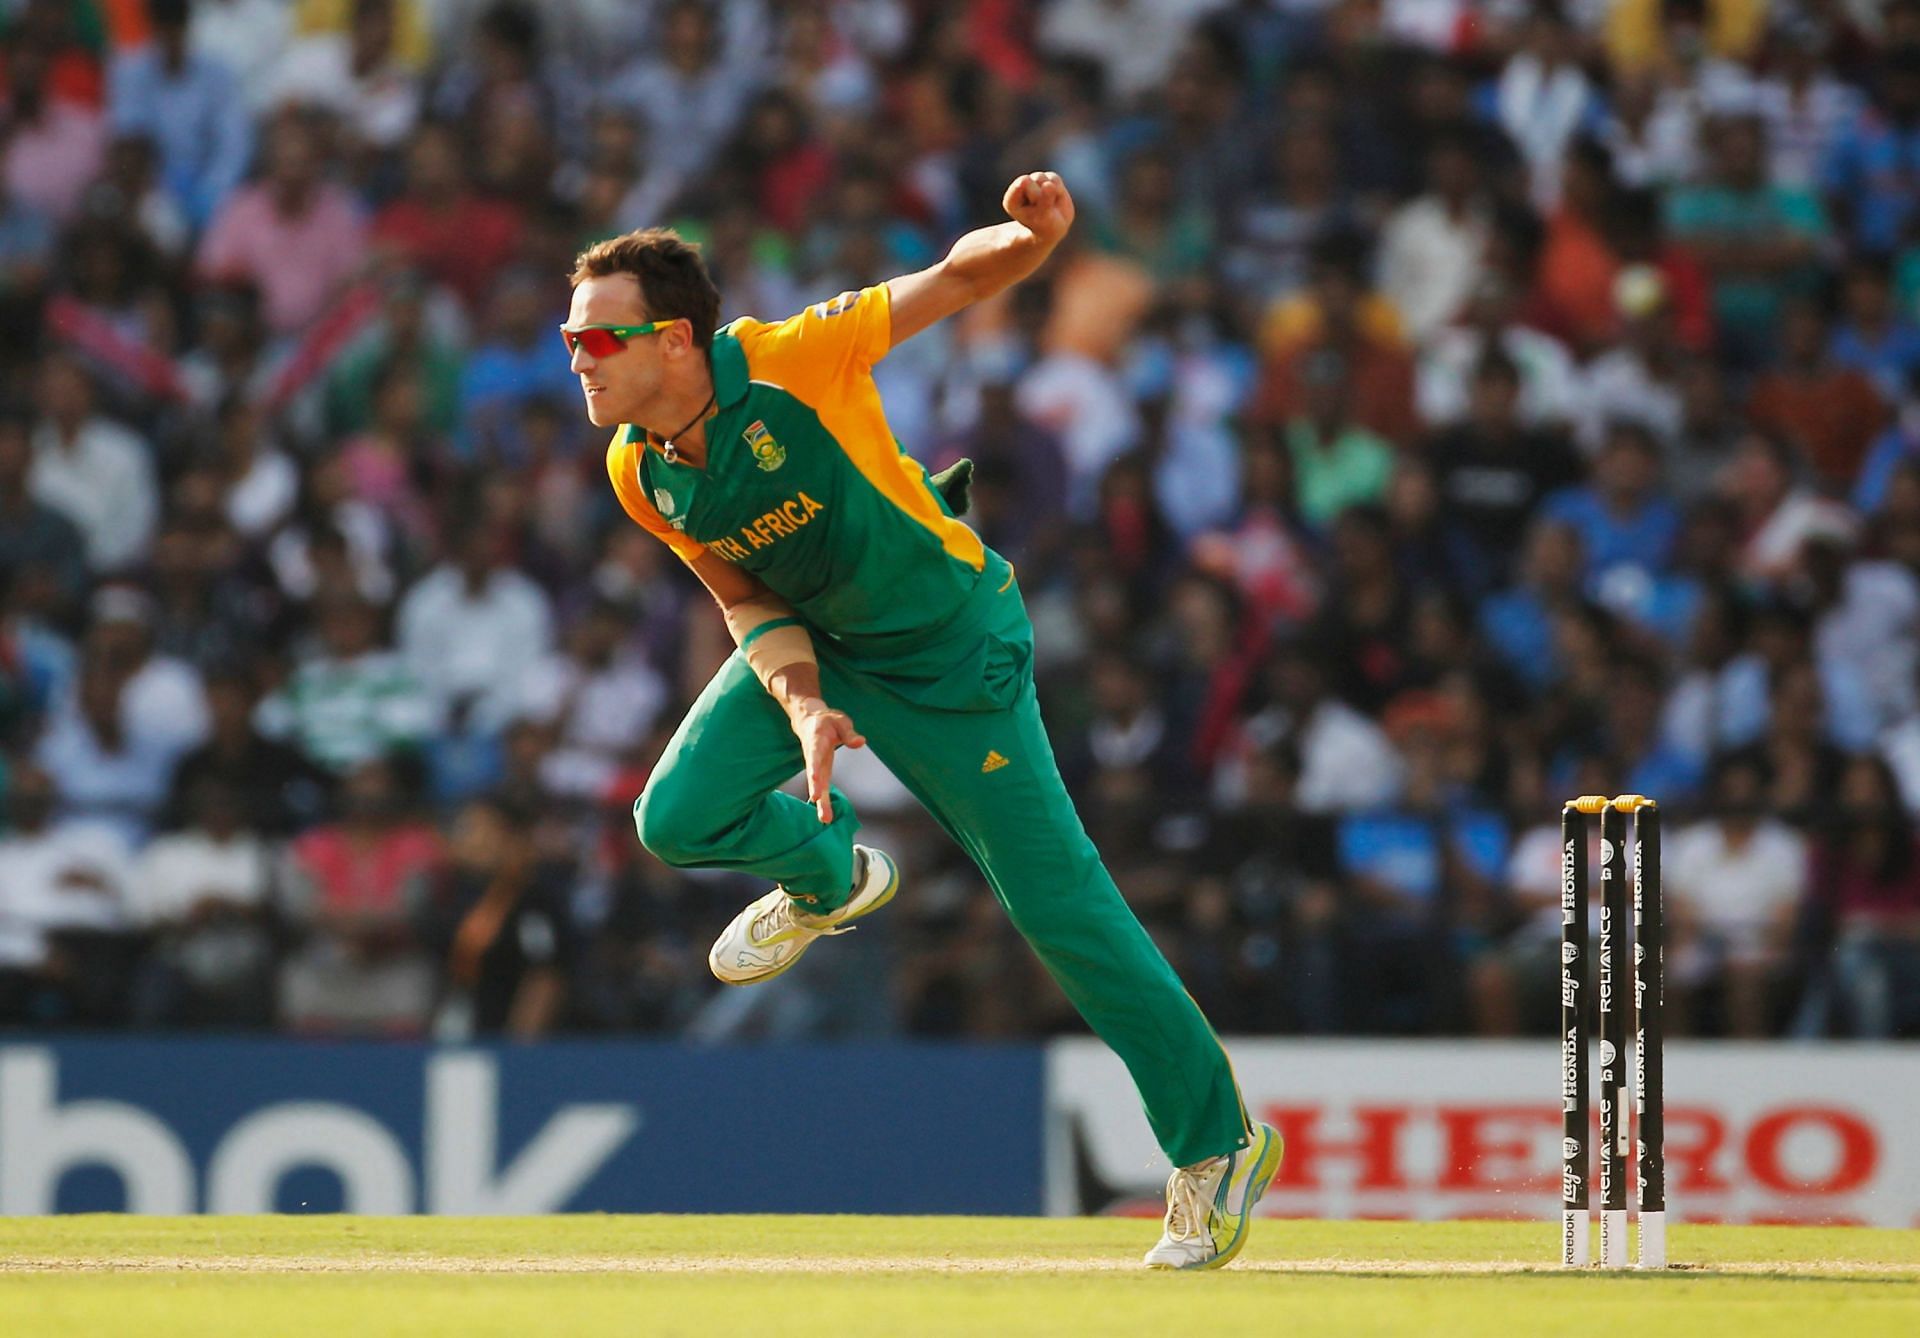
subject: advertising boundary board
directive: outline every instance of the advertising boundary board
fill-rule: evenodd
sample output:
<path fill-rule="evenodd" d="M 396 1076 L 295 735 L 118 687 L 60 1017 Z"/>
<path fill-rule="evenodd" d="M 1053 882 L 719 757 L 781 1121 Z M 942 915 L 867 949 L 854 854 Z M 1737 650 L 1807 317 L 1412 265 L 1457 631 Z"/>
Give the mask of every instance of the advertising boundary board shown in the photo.
<path fill-rule="evenodd" d="M 1260 1211 L 1280 1217 L 1555 1219 L 1561 1190 L 1561 1049 L 1551 1042 L 1252 1040 L 1227 1041 L 1249 1110 L 1283 1130 L 1288 1154 Z M 1680 1222 L 1807 1222 L 1917 1227 L 1920 1218 L 1920 1045 L 1671 1042 L 1667 1045 L 1666 1154 L 1669 1217 Z M 1047 1212 L 1058 1215 L 1099 1212 L 1159 1213 L 1167 1164 L 1151 1137 L 1124 1067 L 1096 1041 L 1056 1041 L 1047 1052 Z"/>
<path fill-rule="evenodd" d="M 64 1211 L 526 1214 L 561 1211 L 698 1212 L 1034 1213 L 1039 1210 L 1042 1053 L 1038 1048 L 886 1044 L 696 1048 L 667 1043 L 578 1041 L 470 1047 L 223 1039 L 14 1039 L 0 1042 L 0 1215 Z"/>

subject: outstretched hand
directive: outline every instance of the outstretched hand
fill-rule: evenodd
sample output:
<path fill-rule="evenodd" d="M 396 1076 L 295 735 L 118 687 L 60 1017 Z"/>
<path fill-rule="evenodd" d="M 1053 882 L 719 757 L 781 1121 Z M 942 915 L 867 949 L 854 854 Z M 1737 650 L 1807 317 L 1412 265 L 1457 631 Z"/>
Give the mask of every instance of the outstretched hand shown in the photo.
<path fill-rule="evenodd" d="M 808 796 L 822 825 L 833 821 L 830 787 L 834 752 L 841 746 L 864 747 L 866 741 L 846 713 L 830 708 L 817 697 L 797 705 L 791 713 L 791 722 L 802 749 Z"/>
<path fill-rule="evenodd" d="M 1072 225 L 1075 215 L 1074 203 L 1061 177 L 1050 170 L 1024 174 L 1014 179 L 1003 197 L 1003 207 L 1010 218 L 1024 226 L 1038 239 L 1050 247 L 1058 243 Z"/>

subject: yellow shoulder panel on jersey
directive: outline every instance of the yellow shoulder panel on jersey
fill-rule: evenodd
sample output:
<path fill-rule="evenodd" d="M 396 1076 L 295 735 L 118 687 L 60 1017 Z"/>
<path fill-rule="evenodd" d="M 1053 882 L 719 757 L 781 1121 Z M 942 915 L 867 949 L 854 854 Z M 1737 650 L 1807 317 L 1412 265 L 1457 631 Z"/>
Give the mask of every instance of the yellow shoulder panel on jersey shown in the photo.
<path fill-rule="evenodd" d="M 884 283 L 818 303 L 776 325 L 742 319 L 729 327 L 744 353 L 750 378 L 781 387 L 812 409 L 862 475 L 893 505 L 938 537 L 947 553 L 978 571 L 984 568 L 984 548 L 975 531 L 945 513 L 931 493 L 924 466 L 901 450 L 886 421 L 883 405 L 870 373 L 891 345 L 890 293 Z"/>

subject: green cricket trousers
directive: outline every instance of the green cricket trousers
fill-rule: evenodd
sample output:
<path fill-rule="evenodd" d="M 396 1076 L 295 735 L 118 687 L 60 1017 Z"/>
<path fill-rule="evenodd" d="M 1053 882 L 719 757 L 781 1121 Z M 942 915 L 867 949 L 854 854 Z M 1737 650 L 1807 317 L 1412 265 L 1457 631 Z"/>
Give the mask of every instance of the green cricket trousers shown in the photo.
<path fill-rule="evenodd" d="M 1041 722 L 1032 679 L 1032 631 L 1010 565 L 989 550 L 987 569 L 968 604 L 942 625 L 894 644 L 865 642 L 857 649 L 815 631 L 823 692 L 829 703 L 849 715 L 877 755 L 976 862 L 1013 923 L 1093 1030 L 1121 1057 L 1137 1085 L 1154 1135 L 1175 1166 L 1188 1165 L 1247 1145 L 1247 1116 L 1224 1049 L 1199 1008 L 1124 901 L 1072 807 Z M 777 789 L 802 767 L 801 749 L 785 714 L 736 652 L 716 674 L 683 721 L 635 806 L 636 826 L 645 848 L 673 867 L 733 870 L 778 882 L 812 913 L 834 909 L 850 896 L 857 815 L 843 793 L 832 791 L 834 822 L 824 826 L 806 801 Z"/>

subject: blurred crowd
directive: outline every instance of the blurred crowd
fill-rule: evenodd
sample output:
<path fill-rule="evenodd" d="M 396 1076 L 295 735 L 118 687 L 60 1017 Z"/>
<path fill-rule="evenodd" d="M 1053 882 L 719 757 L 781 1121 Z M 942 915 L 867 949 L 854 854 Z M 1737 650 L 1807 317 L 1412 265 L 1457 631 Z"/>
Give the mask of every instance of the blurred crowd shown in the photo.
<path fill-rule="evenodd" d="M 1038 634 L 1037 678 L 1063 771 L 1121 886 L 1222 1031 L 1505 1035 L 1547 1030 L 1555 1018 L 1560 801 L 1580 793 L 1644 792 L 1667 812 L 1668 990 L 1678 1032 L 1806 1037 L 1920 1035 L 1920 7 L 1916 0 L 542 0 L 0 0 L 0 1024 L 267 1027 L 321 1033 L 1037 1036 L 1076 1025 L 960 854 L 869 755 L 843 752 L 837 776 L 912 881 L 897 907 L 763 991 L 719 992 L 703 963 L 712 934 L 761 887 L 662 867 L 635 840 L 629 808 L 687 704 L 732 647 L 710 602 L 662 546 L 619 516 L 559 338 L 575 251 L 628 228 L 669 222 L 703 244 L 731 315 L 770 317 L 934 261 L 1026 169 L 1059 170 L 1079 202 L 1076 232 L 1037 279 L 902 346 L 876 371 L 898 437 L 929 467 L 975 459 L 974 525 L 1018 565 Z"/>

